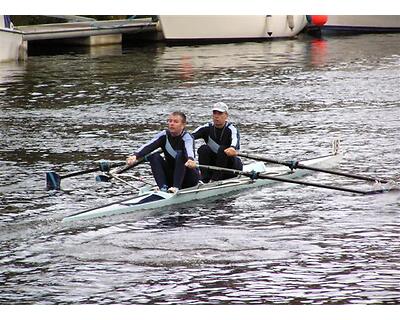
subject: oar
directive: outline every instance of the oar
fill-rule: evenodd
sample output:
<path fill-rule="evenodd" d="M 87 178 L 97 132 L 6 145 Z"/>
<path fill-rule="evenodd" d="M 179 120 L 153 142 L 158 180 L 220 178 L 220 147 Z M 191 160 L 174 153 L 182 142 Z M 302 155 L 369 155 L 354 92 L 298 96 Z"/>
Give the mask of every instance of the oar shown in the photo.
<path fill-rule="evenodd" d="M 51 172 L 47 172 L 46 175 L 46 182 L 47 190 L 60 190 L 60 188 L 61 180 L 67 178 L 98 171 L 109 171 L 111 167 L 112 168 L 120 166 L 126 163 L 124 160 L 124 162 L 118 161 L 116 162 L 100 161 L 97 167 L 91 168 L 86 170 L 78 171 L 63 175 L 60 175 L 53 171 Z"/>
<path fill-rule="evenodd" d="M 114 171 L 111 176 L 104 175 L 100 175 L 96 176 L 96 181 L 104 182 L 108 182 L 109 181 L 117 175 L 122 173 L 132 168 L 133 168 L 143 162 L 147 161 L 148 157 L 148 156 L 152 155 L 156 153 L 160 153 L 163 151 L 160 149 L 158 149 L 146 155 L 142 158 L 138 158 L 135 163 L 134 163 L 131 165 L 127 165 L 126 162 L 124 162 L 125 166 Z"/>
<path fill-rule="evenodd" d="M 297 161 L 281 161 L 256 155 L 243 152 L 238 152 L 239 156 L 255 160 L 258 160 L 271 163 L 283 165 L 287 166 L 293 170 L 297 168 L 320 172 L 357 179 L 371 182 L 382 183 L 384 184 L 389 182 L 388 180 L 360 175 L 358 174 L 349 173 L 345 172 L 326 169 L 315 167 L 304 165 Z"/>
<path fill-rule="evenodd" d="M 302 185 L 322 188 L 335 190 L 354 193 L 359 194 L 367 195 L 381 193 L 389 191 L 387 190 L 377 190 L 365 191 L 336 186 L 332 186 L 316 183 L 302 181 L 264 174 L 253 171 L 251 172 L 242 171 L 234 169 L 225 168 L 213 166 L 201 165 L 197 165 L 197 167 L 212 170 L 223 171 L 233 173 L 239 175 L 243 175 L 251 178 L 252 179 L 266 179 L 274 181 L 290 183 Z"/>
<path fill-rule="evenodd" d="M 116 180 L 126 184 L 131 187 L 139 191 L 140 189 L 140 188 L 130 183 L 129 182 L 122 179 L 116 175 L 112 173 L 108 173 L 110 174 L 110 178 L 114 178 Z"/>

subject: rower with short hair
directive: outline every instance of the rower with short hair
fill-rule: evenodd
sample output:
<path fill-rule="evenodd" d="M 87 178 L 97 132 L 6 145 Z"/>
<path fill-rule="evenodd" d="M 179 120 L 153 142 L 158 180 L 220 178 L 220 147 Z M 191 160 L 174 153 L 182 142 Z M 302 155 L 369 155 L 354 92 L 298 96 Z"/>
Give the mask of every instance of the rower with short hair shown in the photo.
<path fill-rule="evenodd" d="M 202 138 L 206 144 L 202 145 L 198 150 L 199 161 L 200 165 L 210 165 L 220 167 L 242 170 L 243 166 L 242 162 L 237 156 L 237 152 L 240 148 L 240 139 L 239 130 L 230 122 L 228 122 L 228 106 L 222 102 L 218 102 L 213 105 L 212 112 L 212 123 L 208 123 L 195 129 L 192 134 L 195 140 Z M 206 183 L 212 180 L 216 181 L 231 178 L 237 175 L 230 173 L 205 169 L 201 169 L 201 180 Z"/>
<path fill-rule="evenodd" d="M 164 159 L 159 153 L 155 153 L 147 157 L 150 163 L 152 172 L 156 182 L 160 190 L 175 193 L 180 189 L 194 186 L 198 184 L 199 178 L 198 168 L 190 168 L 185 165 L 188 161 L 195 161 L 194 142 L 193 136 L 185 130 L 186 124 L 186 117 L 184 113 L 176 111 L 170 114 L 168 120 L 168 129 L 161 131 L 151 140 L 147 143 L 143 145 L 131 156 L 127 158 L 127 164 L 131 165 L 136 162 L 138 158 L 142 158 L 158 148 L 162 148 L 164 155 Z"/>

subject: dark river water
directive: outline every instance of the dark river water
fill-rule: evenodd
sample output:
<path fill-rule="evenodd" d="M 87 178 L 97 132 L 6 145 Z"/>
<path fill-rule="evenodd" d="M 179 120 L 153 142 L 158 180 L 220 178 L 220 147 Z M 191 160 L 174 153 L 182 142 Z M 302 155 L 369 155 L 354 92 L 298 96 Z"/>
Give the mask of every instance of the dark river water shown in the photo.
<path fill-rule="evenodd" d="M 176 109 L 187 113 L 189 131 L 210 120 L 211 105 L 221 100 L 230 106 L 230 118 L 240 129 L 243 150 L 283 160 L 302 159 L 329 153 L 333 138 L 340 138 L 344 156 L 339 170 L 398 180 L 400 157 L 400 34 L 335 37 L 318 40 L 303 37 L 297 40 L 251 43 L 184 46 L 102 47 L 88 51 L 76 50 L 31 56 L 25 63 L 0 65 L 0 304 L 396 304 L 400 302 L 400 191 L 369 196 L 284 184 L 229 196 L 175 207 L 73 223 L 61 223 L 62 218 L 72 213 L 131 196 L 135 191 L 124 185 L 95 182 L 93 173 L 63 180 L 61 191 L 45 191 L 45 172 L 52 170 L 61 173 L 87 169 L 100 159 L 121 160 L 166 126 L 167 115 Z M 378 187 L 364 182 L 320 173 L 304 178 L 309 181 L 367 190 Z M 146 177 L 151 174 L 148 165 L 141 165 L 131 173 Z"/>

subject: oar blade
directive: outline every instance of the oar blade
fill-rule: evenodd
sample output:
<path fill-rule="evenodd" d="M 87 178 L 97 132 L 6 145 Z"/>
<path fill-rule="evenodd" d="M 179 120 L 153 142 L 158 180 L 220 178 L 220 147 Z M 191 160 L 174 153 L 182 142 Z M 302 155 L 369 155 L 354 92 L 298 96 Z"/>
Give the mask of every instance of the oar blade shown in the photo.
<path fill-rule="evenodd" d="M 381 186 L 378 190 L 378 188 L 368 191 L 365 192 L 366 195 L 370 195 L 386 193 L 395 193 L 400 191 L 400 187 L 396 184 L 395 185 L 391 185 Z"/>
<path fill-rule="evenodd" d="M 60 187 L 61 181 L 61 177 L 57 173 L 52 171 L 53 172 L 47 172 L 46 175 L 46 184 L 47 190 L 60 190 L 61 186 Z"/>

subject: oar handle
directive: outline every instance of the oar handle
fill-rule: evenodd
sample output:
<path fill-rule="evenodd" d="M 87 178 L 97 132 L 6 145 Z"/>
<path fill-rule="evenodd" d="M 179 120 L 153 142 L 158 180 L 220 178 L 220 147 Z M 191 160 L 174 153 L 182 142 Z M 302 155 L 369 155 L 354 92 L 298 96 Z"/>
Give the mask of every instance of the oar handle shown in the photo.
<path fill-rule="evenodd" d="M 148 157 L 152 155 L 157 153 L 161 153 L 163 151 L 160 149 L 158 149 L 148 154 L 143 157 L 136 160 L 136 162 L 130 165 L 125 165 L 125 166 L 119 169 L 112 173 L 115 174 L 120 174 L 132 168 L 133 168 L 141 163 L 142 163 L 148 160 Z M 126 164 L 126 162 L 124 163 Z"/>
<path fill-rule="evenodd" d="M 247 153 L 248 152 L 238 152 L 238 156 L 244 157 L 247 158 L 254 160 L 258 160 L 261 161 L 266 162 L 283 165 L 287 166 L 291 166 L 289 165 L 292 164 L 286 161 L 280 161 L 278 160 L 265 157 Z"/>
<path fill-rule="evenodd" d="M 117 171 L 113 172 L 114 176 L 116 174 L 120 174 L 132 168 L 133 168 L 141 163 L 145 161 L 145 157 L 141 158 L 138 158 L 136 162 L 130 165 L 127 165 L 125 161 L 125 166 L 116 170 Z"/>

